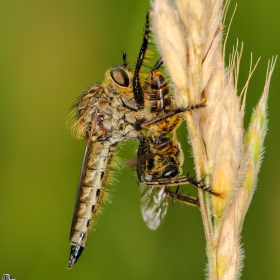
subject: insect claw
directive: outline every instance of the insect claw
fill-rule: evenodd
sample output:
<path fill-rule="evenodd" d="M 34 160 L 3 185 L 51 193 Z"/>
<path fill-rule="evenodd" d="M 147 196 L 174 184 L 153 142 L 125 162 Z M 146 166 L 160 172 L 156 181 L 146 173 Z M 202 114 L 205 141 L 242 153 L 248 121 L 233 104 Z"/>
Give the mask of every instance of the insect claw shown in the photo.
<path fill-rule="evenodd" d="M 198 207 L 200 207 L 200 202 L 199 197 L 197 197 L 196 202 Z"/>
<path fill-rule="evenodd" d="M 216 196 L 220 196 L 221 195 L 217 193 L 211 190 L 210 189 L 211 194 Z"/>
<path fill-rule="evenodd" d="M 146 118 L 144 117 L 140 118 L 142 119 L 136 118 L 135 118 L 136 120 L 134 124 L 134 127 L 136 131 L 140 131 L 144 128 L 142 128 L 142 124 L 146 121 Z"/>

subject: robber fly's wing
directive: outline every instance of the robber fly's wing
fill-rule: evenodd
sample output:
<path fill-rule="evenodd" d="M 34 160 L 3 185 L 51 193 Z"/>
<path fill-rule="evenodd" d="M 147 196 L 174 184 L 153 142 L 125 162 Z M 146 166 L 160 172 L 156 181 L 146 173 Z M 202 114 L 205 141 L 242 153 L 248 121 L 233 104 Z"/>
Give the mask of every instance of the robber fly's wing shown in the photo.
<path fill-rule="evenodd" d="M 79 206 L 79 199 L 81 195 L 82 191 L 83 182 L 85 175 L 87 162 L 91 147 L 93 144 L 92 139 L 91 141 L 92 134 L 94 130 L 95 126 L 95 123 L 93 123 L 92 126 L 85 149 L 83 158 L 82 163 L 81 171 L 80 172 L 80 176 L 76 193 L 75 207 L 74 210 L 72 221 L 70 232 L 70 240 L 72 236 L 74 231 L 74 226 L 76 222 L 77 217 L 77 213 Z"/>
<path fill-rule="evenodd" d="M 147 225 L 151 230 L 155 230 L 159 227 L 163 220 L 167 212 L 168 204 L 168 197 L 165 192 L 165 187 L 157 188 L 159 187 L 151 186 L 147 186 L 143 184 L 140 184 L 141 200 L 141 211 L 143 219 Z"/>

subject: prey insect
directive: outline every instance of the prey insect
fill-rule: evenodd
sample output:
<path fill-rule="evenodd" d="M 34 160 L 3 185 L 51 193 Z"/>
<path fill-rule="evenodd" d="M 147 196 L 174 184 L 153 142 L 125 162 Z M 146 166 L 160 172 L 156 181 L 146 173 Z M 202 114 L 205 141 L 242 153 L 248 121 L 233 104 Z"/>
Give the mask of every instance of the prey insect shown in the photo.
<path fill-rule="evenodd" d="M 204 107 L 204 103 L 198 104 L 184 108 L 173 108 L 172 100 L 169 92 L 169 87 L 163 74 L 158 70 L 164 61 L 160 58 L 150 72 L 144 84 L 138 83 L 134 83 L 134 97 L 139 108 L 143 108 L 143 103 L 150 108 L 150 112 L 152 116 L 149 121 L 143 120 L 136 122 L 135 129 L 142 131 L 139 145 L 137 163 L 135 163 L 137 172 L 138 179 L 140 183 L 141 201 L 141 210 L 143 218 L 147 225 L 151 229 L 156 229 L 161 223 L 167 212 L 169 196 L 173 198 L 192 205 L 199 206 L 198 199 L 182 195 L 178 193 L 180 185 L 190 183 L 197 187 L 214 194 L 211 190 L 207 188 L 199 182 L 188 176 L 182 177 L 178 177 L 182 172 L 183 156 L 180 144 L 176 138 L 176 129 L 180 126 L 181 122 L 180 113 Z M 134 81 L 138 81 L 137 77 L 143 63 L 146 51 L 148 47 L 149 33 L 149 12 L 146 17 L 146 26 L 142 44 L 134 75 Z M 172 191 L 165 186 L 177 186 L 176 191 Z M 146 134 L 144 130 L 148 130 Z"/>
<path fill-rule="evenodd" d="M 180 144 L 177 140 L 175 131 L 181 125 L 181 118 L 179 113 L 167 118 L 163 118 L 171 112 L 172 106 L 171 97 L 169 93 L 169 87 L 163 74 L 158 70 L 162 63 L 162 59 L 159 59 L 148 76 L 143 86 L 144 99 L 150 110 L 152 116 L 157 118 L 157 122 L 148 126 L 148 131 L 142 131 L 136 162 L 138 179 L 140 183 L 141 201 L 141 212 L 144 220 L 149 228 L 155 230 L 161 223 L 167 212 L 169 197 L 173 197 L 174 200 L 178 199 L 192 205 L 198 206 L 198 200 L 191 197 L 180 195 L 178 192 L 179 184 L 172 182 L 182 173 L 183 155 Z M 179 179 L 185 184 L 191 183 L 200 188 L 204 187 L 192 178 L 186 176 Z M 164 186 L 177 185 L 177 190 L 174 192 Z"/>

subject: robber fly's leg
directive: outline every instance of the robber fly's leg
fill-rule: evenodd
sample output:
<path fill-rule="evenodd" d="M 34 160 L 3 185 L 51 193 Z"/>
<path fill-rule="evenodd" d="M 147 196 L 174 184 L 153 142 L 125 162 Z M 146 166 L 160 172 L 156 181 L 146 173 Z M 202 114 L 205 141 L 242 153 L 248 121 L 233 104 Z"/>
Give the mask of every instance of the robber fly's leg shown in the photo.
<path fill-rule="evenodd" d="M 191 106 L 189 106 L 185 108 L 177 108 L 163 115 L 158 116 L 146 122 L 137 121 L 135 124 L 135 128 L 138 132 L 139 131 L 159 122 L 173 116 L 183 112 L 190 111 L 201 108 L 201 107 L 205 107 L 206 105 L 205 103 L 201 103 Z"/>
<path fill-rule="evenodd" d="M 207 187 L 199 182 L 198 182 L 192 178 L 187 176 L 185 177 L 176 178 L 168 179 L 160 179 L 156 181 L 150 181 L 146 180 L 143 176 L 138 176 L 139 181 L 144 184 L 148 186 L 159 186 L 174 185 L 190 183 L 197 187 L 198 188 L 211 194 L 217 196 L 219 196 L 219 194 L 212 191 L 211 188 Z"/>
<path fill-rule="evenodd" d="M 164 192 L 169 196 L 173 198 L 173 201 L 178 200 L 187 204 L 189 204 L 195 206 L 200 207 L 199 199 L 198 198 L 194 198 L 189 196 L 182 195 L 177 192 L 177 188 L 175 192 L 174 192 L 165 187 L 165 188 Z"/>
<path fill-rule="evenodd" d="M 140 51 L 137 61 L 136 65 L 132 82 L 134 96 L 138 109 L 143 109 L 144 107 L 144 95 L 141 84 L 140 80 L 139 73 L 143 64 L 146 52 L 148 48 L 149 35 L 150 31 L 150 21 L 149 16 L 150 18 L 150 12 L 148 12 L 146 16 L 146 22 L 143 40 Z"/>

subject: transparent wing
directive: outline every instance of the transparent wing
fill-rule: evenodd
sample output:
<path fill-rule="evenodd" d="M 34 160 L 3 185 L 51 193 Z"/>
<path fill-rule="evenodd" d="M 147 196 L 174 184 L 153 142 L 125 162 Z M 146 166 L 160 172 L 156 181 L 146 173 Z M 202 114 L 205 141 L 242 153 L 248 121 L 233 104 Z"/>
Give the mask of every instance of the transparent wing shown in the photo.
<path fill-rule="evenodd" d="M 168 197 L 164 191 L 164 187 L 159 188 L 154 186 L 150 187 L 147 186 L 143 184 L 140 184 L 141 202 L 141 211 L 143 219 L 147 225 L 151 230 L 155 230 L 159 227 L 163 220 L 167 212 L 168 204 Z"/>

